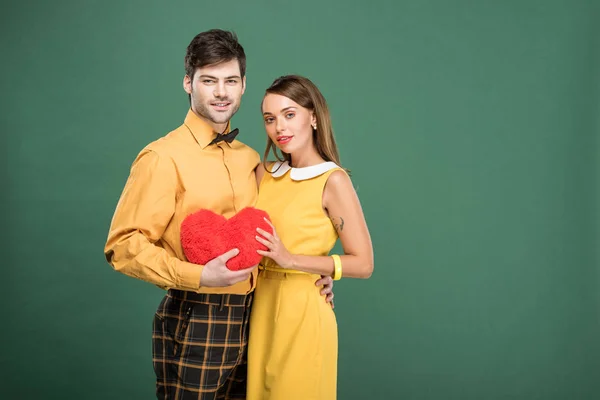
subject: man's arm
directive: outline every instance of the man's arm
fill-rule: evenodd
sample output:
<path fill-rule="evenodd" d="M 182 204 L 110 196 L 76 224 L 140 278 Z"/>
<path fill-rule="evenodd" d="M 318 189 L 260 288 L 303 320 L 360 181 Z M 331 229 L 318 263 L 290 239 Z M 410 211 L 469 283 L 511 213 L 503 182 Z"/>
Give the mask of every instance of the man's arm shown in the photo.
<path fill-rule="evenodd" d="M 174 214 L 177 188 L 177 177 L 175 168 L 171 161 L 150 150 L 143 150 L 133 163 L 130 174 L 115 211 L 104 250 L 106 258 L 116 271 L 164 287 L 170 287 L 185 290 L 198 290 L 200 283 L 203 266 L 185 262 L 169 254 L 162 248 L 154 244 L 160 239 Z"/>

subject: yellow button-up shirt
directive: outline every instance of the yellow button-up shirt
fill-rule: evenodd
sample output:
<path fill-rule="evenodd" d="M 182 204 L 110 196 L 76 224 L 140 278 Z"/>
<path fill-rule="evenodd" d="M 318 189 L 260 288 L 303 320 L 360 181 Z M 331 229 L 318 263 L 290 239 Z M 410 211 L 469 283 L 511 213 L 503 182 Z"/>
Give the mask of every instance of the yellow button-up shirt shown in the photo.
<path fill-rule="evenodd" d="M 189 109 L 183 125 L 144 148 L 134 161 L 127 181 L 115 211 L 104 250 L 107 261 L 119 272 L 154 284 L 164 289 L 173 288 L 204 293 L 220 293 L 245 294 L 253 290 L 256 280 L 256 269 L 248 280 L 224 288 L 206 287 L 201 286 L 201 274 L 203 266 L 187 262 L 180 241 L 180 226 L 185 217 L 200 209 L 208 209 L 229 218 L 245 207 L 255 205 L 257 198 L 255 170 L 260 161 L 258 153 L 246 145 L 236 140 L 231 143 L 224 142 L 208 145 L 217 136 L 209 125 Z"/>

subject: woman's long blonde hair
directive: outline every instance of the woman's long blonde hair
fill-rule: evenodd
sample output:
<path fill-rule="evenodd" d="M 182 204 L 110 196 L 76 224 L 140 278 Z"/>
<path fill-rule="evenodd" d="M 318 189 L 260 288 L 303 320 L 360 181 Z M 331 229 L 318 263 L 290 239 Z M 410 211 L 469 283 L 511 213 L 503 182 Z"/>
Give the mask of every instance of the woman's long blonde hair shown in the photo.
<path fill-rule="evenodd" d="M 341 167 L 338 150 L 333 132 L 330 115 L 326 101 L 319 89 L 307 78 L 297 75 L 287 75 L 277 78 L 266 90 L 265 96 L 268 94 L 275 94 L 287 97 L 301 106 L 314 112 L 316 119 L 317 129 L 313 131 L 313 141 L 317 151 L 324 160 L 334 162 Z M 267 143 L 263 159 L 263 165 L 267 171 L 272 172 L 268 170 L 266 163 L 271 149 L 276 159 L 280 161 L 286 161 L 291 164 L 291 155 L 286 153 L 278 154 L 276 146 L 269 136 L 267 138 Z"/>

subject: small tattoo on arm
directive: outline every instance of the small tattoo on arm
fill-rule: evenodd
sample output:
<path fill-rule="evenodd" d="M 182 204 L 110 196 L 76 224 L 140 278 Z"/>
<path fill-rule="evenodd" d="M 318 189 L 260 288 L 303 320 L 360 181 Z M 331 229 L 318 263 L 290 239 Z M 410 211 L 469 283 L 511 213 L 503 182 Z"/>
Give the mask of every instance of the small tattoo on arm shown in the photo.
<path fill-rule="evenodd" d="M 332 217 L 330 218 L 335 228 L 338 232 L 341 232 L 343 229 L 344 225 L 344 221 L 342 217 Z"/>

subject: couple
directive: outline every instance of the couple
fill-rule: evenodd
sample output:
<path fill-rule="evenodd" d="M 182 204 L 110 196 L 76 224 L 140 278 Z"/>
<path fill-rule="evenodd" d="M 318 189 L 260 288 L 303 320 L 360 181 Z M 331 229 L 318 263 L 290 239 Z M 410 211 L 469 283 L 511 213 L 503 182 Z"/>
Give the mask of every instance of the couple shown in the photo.
<path fill-rule="evenodd" d="M 332 281 L 343 277 L 368 278 L 373 270 L 372 244 L 360 204 L 349 177 L 340 165 L 327 105 L 318 88 L 307 79 L 299 76 L 286 76 L 276 79 L 266 91 L 261 108 L 267 136 L 267 146 L 263 162 L 255 151 L 234 138 L 238 131 L 231 131 L 229 121 L 238 109 L 246 86 L 244 50 L 233 33 L 220 30 L 210 30 L 197 35 L 188 46 L 185 58 L 184 90 L 189 94 L 190 107 L 183 125 L 144 148 L 134 161 L 113 218 L 104 251 L 108 262 L 120 272 L 168 290 L 155 313 L 153 328 L 153 360 L 158 399 L 243 399 L 256 400 L 313 399 L 328 400 L 336 398 L 337 352 L 337 327 L 332 302 Z M 268 212 L 273 228 L 272 234 L 257 228 L 256 240 L 266 246 L 260 266 L 246 270 L 230 271 L 224 264 L 239 251 L 233 249 L 201 266 L 186 261 L 180 240 L 180 226 L 185 217 L 203 208 L 230 218 L 245 207 L 255 207 Z M 345 254 L 327 256 L 339 237 Z M 279 161 L 272 163 L 265 161 L 271 149 Z"/>

